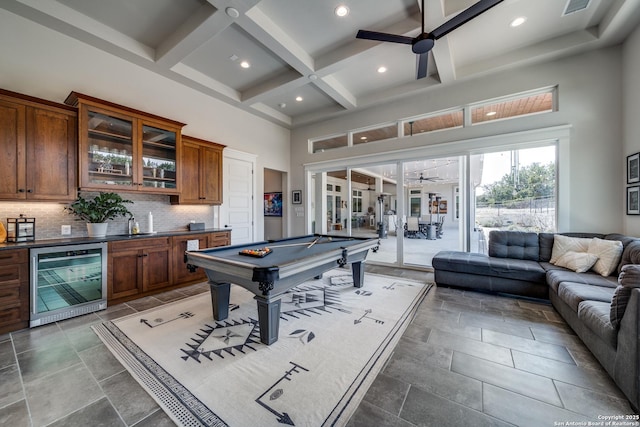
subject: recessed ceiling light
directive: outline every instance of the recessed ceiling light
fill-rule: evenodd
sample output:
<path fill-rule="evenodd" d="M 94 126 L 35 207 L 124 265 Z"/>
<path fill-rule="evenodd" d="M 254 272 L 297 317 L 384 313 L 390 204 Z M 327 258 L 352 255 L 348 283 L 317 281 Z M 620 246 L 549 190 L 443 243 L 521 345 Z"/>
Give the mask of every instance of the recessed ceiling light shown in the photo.
<path fill-rule="evenodd" d="M 300 96 L 298 96 L 294 99 L 298 102 L 304 101 L 302 100 L 304 99 Z"/>
<path fill-rule="evenodd" d="M 377 69 L 378 73 L 385 73 L 387 70 L 387 68 L 383 66 L 382 66 Z"/>
<path fill-rule="evenodd" d="M 525 17 L 518 17 L 514 19 L 510 24 L 511 27 L 517 27 L 523 24 L 528 19 Z"/>
<path fill-rule="evenodd" d="M 491 112 L 487 112 L 486 115 L 487 116 L 493 116 L 497 114 L 497 112 L 493 111 L 489 111 Z"/>
<path fill-rule="evenodd" d="M 241 67 L 247 69 L 245 68 L 250 68 L 250 63 L 247 61 L 242 61 L 240 64 Z"/>
<path fill-rule="evenodd" d="M 279 106 L 282 110 L 283 109 L 286 107 L 286 103 L 280 103 Z"/>
<path fill-rule="evenodd" d="M 368 139 L 367 138 L 366 136 L 363 136 L 359 139 L 364 140 Z"/>
<path fill-rule="evenodd" d="M 349 13 L 349 9 L 347 6 L 343 5 L 339 5 L 335 10 L 335 15 L 339 17 L 344 17 L 348 15 Z"/>

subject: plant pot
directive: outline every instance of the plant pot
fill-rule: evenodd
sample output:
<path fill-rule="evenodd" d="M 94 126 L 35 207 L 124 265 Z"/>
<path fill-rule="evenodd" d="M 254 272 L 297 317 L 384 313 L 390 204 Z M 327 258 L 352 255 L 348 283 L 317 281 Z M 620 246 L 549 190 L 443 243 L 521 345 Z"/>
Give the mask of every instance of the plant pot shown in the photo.
<path fill-rule="evenodd" d="M 107 229 L 108 223 L 87 223 L 87 229 L 89 238 L 90 237 L 105 237 Z"/>

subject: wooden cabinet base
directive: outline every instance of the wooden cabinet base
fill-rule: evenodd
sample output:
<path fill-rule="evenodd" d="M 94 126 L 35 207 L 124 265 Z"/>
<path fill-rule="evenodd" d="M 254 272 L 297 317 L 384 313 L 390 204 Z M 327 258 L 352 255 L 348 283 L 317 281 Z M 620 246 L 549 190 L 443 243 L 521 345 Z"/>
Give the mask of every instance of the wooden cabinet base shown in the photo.
<path fill-rule="evenodd" d="M 0 252 L 0 334 L 11 332 L 28 327 L 29 319 L 29 262 L 27 249 L 19 249 L 17 250 L 9 250 Z"/>
<path fill-rule="evenodd" d="M 206 275 L 202 268 L 191 273 L 186 267 L 184 256 L 189 241 L 197 241 L 197 247 L 201 249 L 212 247 L 230 245 L 230 231 L 218 231 L 159 238 L 141 238 L 133 240 L 114 241 L 109 244 L 108 268 L 108 306 L 144 297 L 153 295 L 207 281 Z"/>

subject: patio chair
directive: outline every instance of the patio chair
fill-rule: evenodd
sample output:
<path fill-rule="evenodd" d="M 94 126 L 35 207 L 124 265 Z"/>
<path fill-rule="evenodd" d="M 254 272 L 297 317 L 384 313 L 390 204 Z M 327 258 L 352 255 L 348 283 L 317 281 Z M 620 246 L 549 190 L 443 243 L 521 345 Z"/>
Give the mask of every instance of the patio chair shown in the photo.
<path fill-rule="evenodd" d="M 443 230 L 443 225 L 445 218 L 444 214 L 440 217 L 440 221 L 436 223 L 436 238 L 442 238 Z"/>
<path fill-rule="evenodd" d="M 407 226 L 405 235 L 410 238 L 414 238 L 418 237 L 418 234 L 420 231 L 419 225 L 419 221 L 418 217 L 413 217 L 411 216 L 407 218 Z"/>

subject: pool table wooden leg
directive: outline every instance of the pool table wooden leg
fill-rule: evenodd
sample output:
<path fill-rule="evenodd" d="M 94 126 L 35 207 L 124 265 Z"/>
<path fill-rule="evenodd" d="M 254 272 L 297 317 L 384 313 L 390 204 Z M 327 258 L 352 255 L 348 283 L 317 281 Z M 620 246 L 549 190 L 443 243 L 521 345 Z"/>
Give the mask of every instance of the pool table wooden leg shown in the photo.
<path fill-rule="evenodd" d="M 279 323 L 281 304 L 280 298 L 270 301 L 264 298 L 257 296 L 253 297 L 257 302 L 258 314 L 260 329 L 260 341 L 268 346 L 278 340 Z"/>
<path fill-rule="evenodd" d="M 211 298 L 213 311 L 213 316 L 215 320 L 223 320 L 228 317 L 230 292 L 230 283 L 218 282 L 209 281 Z"/>
<path fill-rule="evenodd" d="M 362 262 L 355 262 L 351 264 L 352 274 L 354 285 L 354 287 L 360 288 L 363 286 L 364 280 L 364 263 Z"/>

